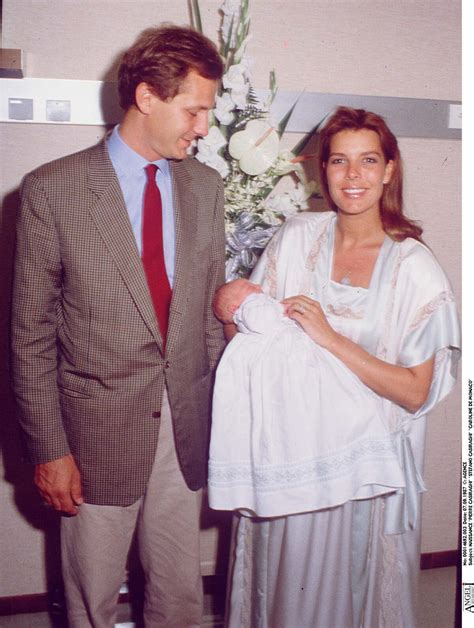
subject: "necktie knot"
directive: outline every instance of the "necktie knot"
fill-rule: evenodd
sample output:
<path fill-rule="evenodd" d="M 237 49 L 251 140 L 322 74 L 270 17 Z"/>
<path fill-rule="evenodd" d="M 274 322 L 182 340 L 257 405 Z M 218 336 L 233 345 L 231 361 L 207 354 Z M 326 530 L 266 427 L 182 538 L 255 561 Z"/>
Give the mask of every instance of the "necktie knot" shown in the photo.
<path fill-rule="evenodd" d="M 158 166 L 157 165 L 153 163 L 149 163 L 145 168 L 146 173 L 148 182 L 155 182 L 156 172 L 158 170 Z"/>

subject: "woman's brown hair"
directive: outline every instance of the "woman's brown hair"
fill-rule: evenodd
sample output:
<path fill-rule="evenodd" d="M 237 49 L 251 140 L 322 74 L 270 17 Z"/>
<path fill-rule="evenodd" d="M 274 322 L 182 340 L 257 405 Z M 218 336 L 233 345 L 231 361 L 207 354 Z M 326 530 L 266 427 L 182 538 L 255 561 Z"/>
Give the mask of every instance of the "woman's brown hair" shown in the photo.
<path fill-rule="evenodd" d="M 384 187 L 383 193 L 380 201 L 380 213 L 383 229 L 393 240 L 401 241 L 409 237 L 421 241 L 422 228 L 403 214 L 403 178 L 402 163 L 397 140 L 382 117 L 374 113 L 361 109 L 355 109 L 347 107 L 338 107 L 335 113 L 331 115 L 319 133 L 319 142 L 318 163 L 321 186 L 326 201 L 331 209 L 337 211 L 337 207 L 330 196 L 326 174 L 326 164 L 329 157 L 331 140 L 339 131 L 368 129 L 377 133 L 386 163 L 393 161 L 393 168 L 390 180 Z"/>

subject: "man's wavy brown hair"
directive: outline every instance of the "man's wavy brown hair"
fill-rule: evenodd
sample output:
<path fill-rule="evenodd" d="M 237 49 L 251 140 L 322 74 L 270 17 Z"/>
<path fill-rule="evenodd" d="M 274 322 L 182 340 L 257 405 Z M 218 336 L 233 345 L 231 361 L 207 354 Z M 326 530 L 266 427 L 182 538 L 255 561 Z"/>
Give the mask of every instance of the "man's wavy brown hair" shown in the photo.
<path fill-rule="evenodd" d="M 213 42 L 200 33 L 190 28 L 170 25 L 146 29 L 124 54 L 118 72 L 118 90 L 121 107 L 126 110 L 135 104 L 135 94 L 137 86 L 143 82 L 147 83 L 161 100 L 168 100 L 176 96 L 182 83 L 192 70 L 205 79 L 218 80 L 222 77 L 224 67 L 223 62 Z"/>

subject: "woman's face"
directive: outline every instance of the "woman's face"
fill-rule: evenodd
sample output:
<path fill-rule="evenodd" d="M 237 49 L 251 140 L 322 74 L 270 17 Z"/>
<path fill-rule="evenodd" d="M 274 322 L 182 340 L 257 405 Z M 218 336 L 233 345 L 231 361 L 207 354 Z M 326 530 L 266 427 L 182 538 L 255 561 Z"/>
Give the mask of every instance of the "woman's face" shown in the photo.
<path fill-rule="evenodd" d="M 328 161 L 325 165 L 326 173 L 330 196 L 341 212 L 352 215 L 379 212 L 381 198 L 384 184 L 389 182 L 393 168 L 393 161 L 386 163 L 382 150 L 378 134 L 374 131 L 367 129 L 359 130 L 344 130 L 337 133 L 331 139 Z"/>

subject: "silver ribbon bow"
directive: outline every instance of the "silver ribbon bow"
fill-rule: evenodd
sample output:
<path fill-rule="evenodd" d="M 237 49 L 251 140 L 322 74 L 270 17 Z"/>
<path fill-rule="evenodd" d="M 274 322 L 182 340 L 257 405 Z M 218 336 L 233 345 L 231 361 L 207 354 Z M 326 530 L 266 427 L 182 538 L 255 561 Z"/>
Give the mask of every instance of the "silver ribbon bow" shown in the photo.
<path fill-rule="evenodd" d="M 242 276 L 247 277 L 257 261 L 259 256 L 274 232 L 276 227 L 259 226 L 253 215 L 248 212 L 242 212 L 235 222 L 235 228 L 233 232 L 226 237 L 226 246 L 228 255 L 228 259 L 226 265 L 226 280 L 230 281 Z"/>

